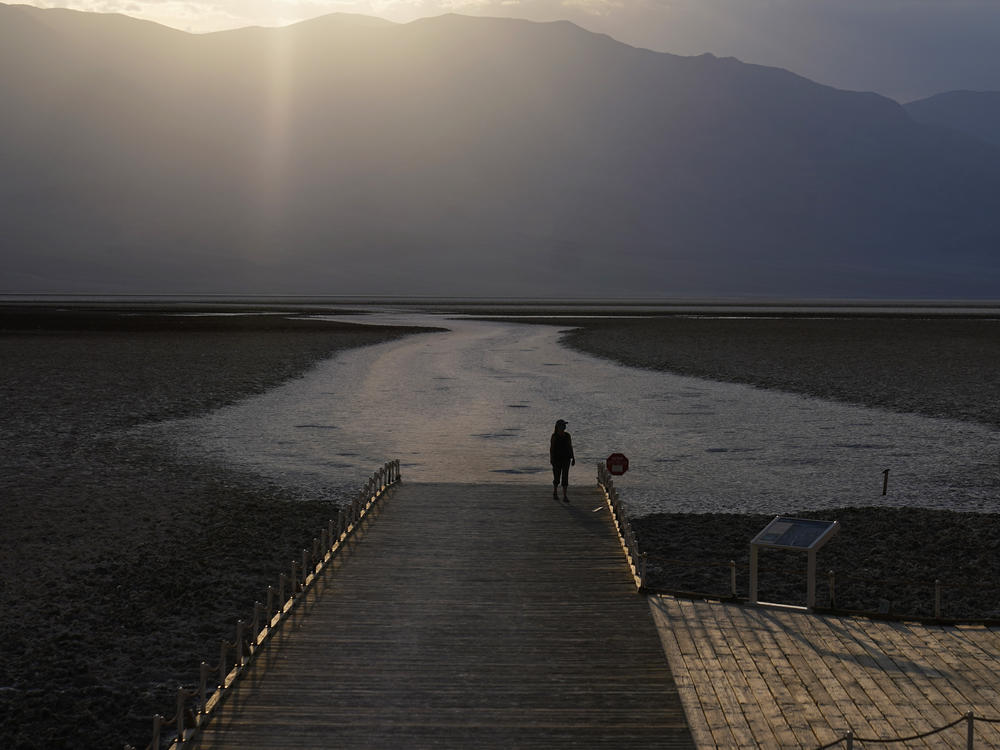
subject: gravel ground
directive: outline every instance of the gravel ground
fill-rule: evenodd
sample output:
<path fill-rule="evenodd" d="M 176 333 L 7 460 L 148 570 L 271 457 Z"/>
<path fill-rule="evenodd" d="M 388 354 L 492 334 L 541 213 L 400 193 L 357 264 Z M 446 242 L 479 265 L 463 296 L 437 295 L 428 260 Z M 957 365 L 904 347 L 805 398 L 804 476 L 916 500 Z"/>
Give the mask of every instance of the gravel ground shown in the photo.
<path fill-rule="evenodd" d="M 625 320 L 573 321 L 581 327 L 565 334 L 565 344 L 628 365 L 763 387 L 892 410 L 978 422 L 1000 429 L 1000 319 L 870 317 L 846 318 L 746 318 L 666 317 Z M 841 521 L 843 531 L 819 553 L 818 604 L 828 603 L 827 570 L 834 569 L 836 604 L 840 608 L 872 612 L 887 608 L 894 613 L 927 616 L 933 613 L 935 579 L 943 581 L 942 616 L 961 618 L 1000 618 L 1000 601 L 994 583 L 1000 575 L 1000 521 L 999 515 L 906 509 L 848 508 L 796 515 Z M 749 542 L 773 517 L 761 515 L 653 514 L 634 521 L 642 549 L 649 553 L 652 586 L 667 590 L 728 594 L 731 588 L 728 560 L 738 564 L 738 594 L 747 595 Z M 805 555 L 769 551 L 759 564 L 775 569 L 761 575 L 761 598 L 801 604 L 805 601 Z"/>
<path fill-rule="evenodd" d="M 404 331 L 292 320 L 282 316 L 188 317 L 41 314 L 0 312 L 0 434 L 4 447 L 0 480 L 5 516 L 0 532 L 0 747 L 81 749 L 147 745 L 153 713 L 171 714 L 177 685 L 194 685 L 199 661 L 216 662 L 220 639 L 232 639 L 235 620 L 250 618 L 252 604 L 326 521 L 342 497 L 303 499 L 229 467 L 180 459 L 163 446 L 127 434 L 128 428 L 150 421 L 196 415 L 270 388 L 338 350 L 402 336 Z M 1000 360 L 1000 321 L 859 319 L 855 320 L 663 318 L 588 322 L 565 339 L 569 345 L 628 364 L 1000 426 L 1000 396 L 995 363 Z M 933 608 L 933 579 L 943 579 L 945 616 L 1000 617 L 1000 604 L 990 583 L 1000 577 L 1000 517 L 921 510 L 850 508 L 819 515 L 840 520 L 845 530 L 820 553 L 820 571 L 837 571 L 837 605 L 852 609 L 928 614 Z M 748 542 L 770 517 L 664 514 L 635 519 L 641 545 L 649 554 L 653 586 L 722 595 L 729 591 L 729 559 L 740 564 L 739 591 L 745 595 Z M 804 601 L 804 557 L 768 553 L 762 560 L 762 596 L 783 601 Z M 827 602 L 826 575 L 820 575 L 819 602 Z"/>
<path fill-rule="evenodd" d="M 276 317 L 114 319 L 107 315 L 48 318 L 37 316 L 0 316 L 0 432 L 4 447 L 0 480 L 5 516 L 0 532 L 0 747 L 25 749 L 146 747 L 154 712 L 172 716 L 176 687 L 196 683 L 199 662 L 217 663 L 220 639 L 232 640 L 237 619 L 251 619 L 253 604 L 335 513 L 340 501 L 358 488 L 345 488 L 343 497 L 303 499 L 224 466 L 192 463 L 173 456 L 167 448 L 125 434 L 129 427 L 153 420 L 194 415 L 271 388 L 338 350 L 402 336 L 403 330 L 291 321 Z"/>
<path fill-rule="evenodd" d="M 942 416 L 1000 426 L 1000 319 L 877 317 L 806 318 L 793 317 L 763 318 L 663 317 L 646 319 L 583 321 L 583 327 L 568 333 L 563 341 L 572 347 L 628 365 L 756 386 L 929 416 Z"/>
<path fill-rule="evenodd" d="M 1000 573 L 1000 516 L 919 509 L 842 508 L 829 511 L 797 513 L 798 517 L 838 520 L 843 528 L 817 553 L 817 606 L 830 607 L 828 570 L 835 572 L 835 609 L 928 618 L 934 615 L 935 580 L 941 580 L 941 617 L 948 619 L 1000 619 L 1000 599 L 994 582 Z M 654 514 L 633 520 L 641 549 L 648 553 L 649 588 L 663 591 L 705 594 L 724 598 L 731 593 L 730 559 L 737 564 L 737 596 L 747 597 L 749 582 L 749 542 L 774 516 L 765 515 L 703 514 Z M 762 550 L 759 562 L 759 600 L 801 605 L 806 603 L 806 553 Z"/>

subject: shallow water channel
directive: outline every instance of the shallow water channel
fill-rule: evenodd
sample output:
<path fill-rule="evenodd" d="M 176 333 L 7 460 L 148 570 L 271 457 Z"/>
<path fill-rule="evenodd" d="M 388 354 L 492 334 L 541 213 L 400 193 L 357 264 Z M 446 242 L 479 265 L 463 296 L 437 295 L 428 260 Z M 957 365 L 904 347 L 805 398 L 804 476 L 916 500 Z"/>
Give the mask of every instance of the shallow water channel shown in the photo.
<path fill-rule="evenodd" d="M 790 394 L 621 366 L 559 345 L 560 327 L 386 313 L 369 317 L 372 322 L 444 326 L 449 332 L 419 334 L 388 343 L 347 351 L 314 367 L 305 377 L 201 418 L 164 423 L 156 428 L 190 452 L 241 465 L 311 497 L 321 496 L 331 488 L 356 487 L 385 460 L 400 458 L 404 481 L 478 483 L 513 482 L 537 484 L 542 501 L 549 496 L 548 440 L 556 418 L 567 419 L 578 459 L 570 483 L 593 485 L 597 462 L 618 451 L 630 457 L 630 471 L 616 482 L 634 515 L 658 511 L 779 513 L 836 507 L 889 505 L 1000 512 L 997 488 L 998 433 L 986 426 L 847 405 Z M 883 469 L 890 469 L 887 494 L 883 497 Z"/>

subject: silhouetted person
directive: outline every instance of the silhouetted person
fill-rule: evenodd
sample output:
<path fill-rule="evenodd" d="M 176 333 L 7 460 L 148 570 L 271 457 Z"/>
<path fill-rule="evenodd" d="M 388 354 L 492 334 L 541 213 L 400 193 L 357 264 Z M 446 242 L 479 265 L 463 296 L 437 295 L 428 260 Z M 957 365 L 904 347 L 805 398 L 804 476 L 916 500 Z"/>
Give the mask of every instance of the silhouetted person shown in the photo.
<path fill-rule="evenodd" d="M 550 461 L 553 471 L 553 497 L 558 498 L 557 490 L 561 481 L 563 492 L 563 501 L 568 502 L 567 490 L 569 469 L 571 465 L 575 465 L 575 458 L 570 434 L 565 430 L 567 422 L 561 419 L 556 421 L 555 428 L 550 440 Z"/>

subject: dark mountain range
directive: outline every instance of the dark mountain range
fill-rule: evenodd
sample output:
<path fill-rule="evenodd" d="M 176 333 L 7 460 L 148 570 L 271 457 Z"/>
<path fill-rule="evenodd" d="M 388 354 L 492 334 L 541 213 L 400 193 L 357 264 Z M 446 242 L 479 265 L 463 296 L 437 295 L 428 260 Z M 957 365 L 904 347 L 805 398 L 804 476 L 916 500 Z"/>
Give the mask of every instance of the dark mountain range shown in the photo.
<path fill-rule="evenodd" d="M 570 25 L 447 16 L 398 25 L 362 17 L 333 15 L 285 28 L 192 35 L 128 18 L 0 5 L 0 291 L 450 294 L 465 295 L 711 295 L 1000 297 L 1000 149 L 971 136 L 915 122 L 900 105 L 877 95 L 834 90 L 781 70 L 707 56 L 688 58 L 636 49 Z"/>
<path fill-rule="evenodd" d="M 904 108 L 916 122 L 944 126 L 973 136 L 1000 148 L 1000 91 L 951 91 L 908 103 Z"/>

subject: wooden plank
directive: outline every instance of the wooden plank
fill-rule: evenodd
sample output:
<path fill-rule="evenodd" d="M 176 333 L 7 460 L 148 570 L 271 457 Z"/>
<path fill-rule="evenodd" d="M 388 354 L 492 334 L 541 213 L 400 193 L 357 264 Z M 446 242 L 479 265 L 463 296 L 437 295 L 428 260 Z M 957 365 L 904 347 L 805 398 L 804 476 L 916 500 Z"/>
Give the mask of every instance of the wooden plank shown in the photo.
<path fill-rule="evenodd" d="M 800 743 L 793 728 L 794 721 L 793 708 L 795 701 L 786 684 L 785 679 L 791 679 L 782 654 L 777 646 L 770 625 L 762 619 L 760 608 L 746 613 L 746 619 L 754 625 L 746 628 L 744 638 L 748 651 L 755 663 L 760 675 L 759 689 L 765 697 L 769 694 L 770 700 L 762 702 L 762 708 L 766 709 L 765 717 L 778 741 L 780 747 L 799 747 Z"/>
<path fill-rule="evenodd" d="M 840 618 L 837 626 L 833 631 L 842 649 L 851 659 L 850 669 L 858 689 L 864 697 L 865 705 L 859 707 L 866 718 L 870 729 L 855 731 L 858 736 L 889 738 L 916 734 L 916 728 L 908 725 L 901 717 L 895 707 L 897 703 L 910 701 L 905 693 L 898 688 L 888 676 L 886 670 L 895 667 L 895 663 L 874 644 L 866 632 L 874 624 L 861 618 Z"/>
<path fill-rule="evenodd" d="M 894 737 L 916 734 L 921 730 L 904 719 L 897 706 L 910 702 L 906 686 L 899 686 L 894 678 L 902 678 L 899 661 L 892 658 L 883 644 L 887 644 L 892 632 L 881 628 L 882 624 L 859 618 L 845 619 L 845 634 L 856 647 L 852 651 L 865 675 L 864 684 L 888 727 L 881 732 L 879 736 Z M 876 640 L 876 633 L 885 636 Z"/>
<path fill-rule="evenodd" d="M 700 701 L 702 696 L 698 689 L 697 678 L 703 669 L 677 600 L 673 597 L 651 596 L 649 602 L 665 653 L 669 662 L 695 744 L 699 748 L 713 747 L 713 738 Z"/>
<path fill-rule="evenodd" d="M 820 744 L 820 740 L 813 726 L 819 719 L 814 695 L 823 691 L 822 684 L 815 677 L 807 662 L 802 656 L 794 639 L 790 635 L 794 628 L 795 621 L 800 613 L 783 610 L 763 610 L 761 615 L 772 618 L 770 632 L 782 658 L 775 665 L 792 700 L 783 707 L 786 718 L 802 747 L 814 746 Z"/>
<path fill-rule="evenodd" d="M 999 705 L 1000 689 L 997 678 L 1000 661 L 997 650 L 1000 645 L 997 638 L 989 636 L 983 645 L 976 644 L 968 636 L 976 632 L 976 628 L 932 627 L 920 627 L 918 634 L 928 650 L 943 663 L 943 682 L 949 689 L 941 691 L 952 701 L 952 719 L 972 709 L 976 715 L 1000 719 Z M 975 728 L 977 745 L 988 747 L 998 746 L 1000 739 L 997 725 L 978 721 Z M 986 629 L 978 629 L 984 635 L 988 634 Z"/>
<path fill-rule="evenodd" d="M 713 744 L 717 747 L 735 747 L 739 744 L 733 731 L 733 726 L 741 712 L 729 688 L 727 677 L 717 658 L 711 638 L 709 618 L 695 617 L 687 620 L 687 626 L 696 649 L 701 667 L 697 674 L 701 684 L 699 689 L 702 695 L 702 708 L 711 731 Z"/>
<path fill-rule="evenodd" d="M 866 714 L 874 710 L 888 725 L 888 729 L 880 727 L 878 732 L 861 731 L 855 717 L 852 722 L 859 736 L 908 736 L 923 732 L 945 723 L 918 691 L 914 691 L 911 676 L 915 667 L 901 657 L 894 645 L 894 631 L 884 627 L 884 623 L 873 622 L 859 618 L 840 618 L 835 631 L 839 642 L 857 663 L 852 669 L 856 674 L 863 672 L 866 678 L 858 680 L 859 688 L 867 691 L 868 699 L 875 709 L 867 708 Z M 926 746 L 920 741 L 914 741 L 910 746 L 917 747 Z M 846 642 L 854 643 L 855 647 L 843 646 Z"/>
<path fill-rule="evenodd" d="M 290 618 L 238 685 L 193 747 L 218 749 L 254 747 L 260 749 L 352 747 L 695 747 L 682 705 L 644 596 L 637 594 L 607 512 L 591 512 L 602 500 L 596 488 L 577 489 L 570 505 L 553 501 L 548 487 L 405 484 L 393 490 L 360 541 L 329 575 L 322 575 L 302 612 Z"/>
<path fill-rule="evenodd" d="M 743 748 L 761 747 L 761 737 L 767 742 L 776 741 L 768 724 L 762 718 L 764 714 L 756 697 L 756 692 L 742 669 L 737 654 L 742 644 L 731 619 L 733 609 L 717 604 L 710 603 L 706 613 L 713 616 L 714 628 L 714 649 L 736 705 L 731 717 L 733 735 L 737 746 Z"/>
<path fill-rule="evenodd" d="M 914 732 L 922 733 L 948 722 L 954 717 L 946 717 L 938 712 L 933 706 L 926 703 L 925 691 L 921 690 L 915 681 L 934 671 L 923 660 L 922 655 L 913 651 L 906 646 L 905 636 L 911 625 L 904 623 L 882 622 L 872 622 L 867 625 L 873 631 L 880 633 L 879 644 L 884 653 L 891 661 L 892 667 L 884 671 L 886 679 L 891 680 L 900 696 L 897 702 L 901 715 L 905 716 Z"/>
<path fill-rule="evenodd" d="M 980 626 L 944 627 L 871 621 L 865 618 L 822 616 L 813 614 L 708 601 L 680 601 L 658 596 L 656 607 L 671 616 L 657 619 L 659 627 L 669 627 L 669 639 L 661 633 L 670 662 L 698 674 L 679 683 L 680 691 L 699 694 L 692 704 L 714 703 L 728 712 L 733 746 L 743 746 L 745 729 L 749 728 L 757 747 L 813 747 L 836 740 L 849 725 L 858 736 L 890 739 L 923 733 L 950 723 L 971 707 L 979 715 L 997 719 L 1000 685 L 1000 635 Z M 965 748 L 965 723 L 905 745 L 909 748 Z M 976 722 L 976 747 L 1000 747 L 1000 726 Z M 700 747 L 717 745 L 710 731 L 706 742 L 695 732 Z M 718 737 L 724 737 L 715 715 L 712 727 Z M 685 695 L 685 706 L 693 702 Z"/>
<path fill-rule="evenodd" d="M 939 725 L 950 722 L 968 710 L 969 700 L 956 686 L 961 684 L 955 681 L 953 671 L 941 657 L 940 648 L 930 634 L 935 628 L 916 624 L 911 624 L 900 631 L 900 641 L 911 662 L 923 665 L 923 670 L 913 670 L 912 675 L 927 702 L 928 709 L 934 711 L 941 719 L 934 724 Z"/>
<path fill-rule="evenodd" d="M 782 632 L 782 642 L 793 674 L 801 684 L 802 692 L 800 707 L 812 733 L 812 737 L 807 737 L 810 745 L 816 746 L 827 743 L 841 736 L 848 723 L 844 717 L 854 711 L 854 705 L 827 665 L 830 654 L 825 651 L 825 632 L 822 627 L 810 633 L 804 629 L 808 622 L 802 618 L 809 618 L 808 624 L 817 625 L 816 619 L 802 613 L 778 610 L 771 613 Z"/>
<path fill-rule="evenodd" d="M 749 608 L 734 609 L 726 607 L 736 626 L 732 631 L 733 653 L 737 664 L 745 676 L 756 707 L 752 704 L 747 707 L 750 712 L 749 723 L 760 747 L 779 747 L 780 743 L 770 718 L 779 713 L 767 681 L 767 673 L 763 671 L 755 650 L 758 639 L 749 637 L 749 633 L 760 626 L 756 610 Z"/>

